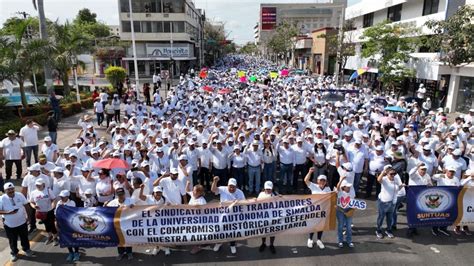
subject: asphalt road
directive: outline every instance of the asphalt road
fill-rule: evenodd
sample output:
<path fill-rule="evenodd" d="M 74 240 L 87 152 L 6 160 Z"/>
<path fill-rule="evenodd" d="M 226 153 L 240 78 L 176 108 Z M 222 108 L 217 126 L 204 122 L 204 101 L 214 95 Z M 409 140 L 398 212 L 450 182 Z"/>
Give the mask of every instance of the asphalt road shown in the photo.
<path fill-rule="evenodd" d="M 190 255 L 190 247 L 186 246 L 173 248 L 170 256 L 165 256 L 162 251 L 156 256 L 149 255 L 150 247 L 140 247 L 134 248 L 134 259 L 130 261 L 124 260 L 116 262 L 115 258 L 117 254 L 116 248 L 95 248 L 81 249 L 81 258 L 80 262 L 85 264 L 110 265 L 114 263 L 123 264 L 141 264 L 168 265 L 172 264 L 189 265 L 241 265 L 245 264 L 256 265 L 313 265 L 317 264 L 340 265 L 405 265 L 409 264 L 428 265 L 471 265 L 473 257 L 473 250 L 474 236 L 456 235 L 449 237 L 434 237 L 428 228 L 420 229 L 420 235 L 410 239 L 406 238 L 406 218 L 403 210 L 399 217 L 399 228 L 395 233 L 396 238 L 377 240 L 374 233 L 376 216 L 375 200 L 368 200 L 368 210 L 355 212 L 353 238 L 356 247 L 352 249 L 347 247 L 341 248 L 336 247 L 336 231 L 324 232 L 323 239 L 326 246 L 326 250 L 320 250 L 315 246 L 312 250 L 306 247 L 307 235 L 294 235 L 277 237 L 275 244 L 277 253 L 272 255 L 268 249 L 261 254 L 258 250 L 260 239 L 254 239 L 238 242 L 238 251 L 236 255 L 231 255 L 228 245 L 223 245 L 219 252 L 212 251 L 212 246 L 205 247 L 198 255 Z M 67 249 L 63 249 L 49 245 L 44 245 L 45 233 L 41 230 L 32 236 L 32 248 L 37 255 L 33 258 L 22 257 L 13 265 L 41 265 L 66 264 Z M 8 247 L 0 256 L 0 260 L 8 265 Z"/>

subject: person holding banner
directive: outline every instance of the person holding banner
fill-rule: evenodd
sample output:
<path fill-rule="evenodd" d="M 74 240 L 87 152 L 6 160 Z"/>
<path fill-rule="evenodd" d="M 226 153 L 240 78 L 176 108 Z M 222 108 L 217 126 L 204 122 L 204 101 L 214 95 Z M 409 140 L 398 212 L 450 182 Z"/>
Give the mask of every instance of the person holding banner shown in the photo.
<path fill-rule="evenodd" d="M 344 239 L 344 235 L 343 230 L 346 229 L 346 241 L 349 247 L 351 248 L 355 247 L 352 241 L 352 228 L 351 228 L 354 209 L 350 208 L 349 204 L 352 199 L 354 199 L 354 195 L 351 191 L 352 184 L 346 180 L 346 176 L 342 176 L 339 182 L 336 187 L 337 195 L 337 203 L 336 216 L 338 224 L 337 226 L 338 242 L 338 247 L 343 249 L 344 245 L 343 241 Z"/>
<path fill-rule="evenodd" d="M 460 185 L 459 179 L 455 176 L 456 174 L 457 168 L 452 166 L 448 166 L 446 169 L 444 174 L 437 174 L 432 176 L 432 179 L 436 181 L 438 187 L 439 186 L 455 186 L 459 187 Z M 442 234 L 446 236 L 450 236 L 450 234 L 447 229 L 447 226 L 435 226 L 433 227 L 432 228 L 432 233 L 434 236 L 438 236 Z"/>
<path fill-rule="evenodd" d="M 216 186 L 220 179 L 218 176 L 214 176 L 211 191 L 217 195 L 220 195 L 220 202 L 234 202 L 240 200 L 245 200 L 245 195 L 241 190 L 237 188 L 237 180 L 233 178 L 229 178 L 227 186 Z M 231 241 L 230 244 L 230 249 L 232 254 L 237 254 L 236 245 L 236 241 Z M 217 242 L 213 249 L 217 253 L 222 245 L 222 244 Z"/>
<path fill-rule="evenodd" d="M 387 229 L 386 227 L 385 233 L 389 239 L 395 238 L 393 234 L 392 229 L 394 225 L 393 221 L 393 217 L 395 205 L 397 201 L 398 195 L 399 190 L 403 188 L 406 185 L 402 183 L 401 179 L 395 170 L 391 165 L 387 165 L 382 172 L 377 178 L 377 180 L 381 185 L 381 190 L 378 196 L 377 205 L 378 210 L 377 225 L 376 233 L 377 239 L 381 239 L 384 237 L 381 229 L 383 221 L 386 216 Z"/>
<path fill-rule="evenodd" d="M 56 216 L 57 209 L 61 206 L 65 206 L 76 207 L 76 206 L 75 202 L 69 199 L 70 195 L 70 194 L 69 190 L 62 190 L 59 194 L 60 201 L 57 201 L 56 206 L 54 212 Z M 67 262 L 75 262 L 79 261 L 80 258 L 79 247 L 68 247 L 68 251 L 69 253 L 66 259 Z M 59 224 L 56 224 L 57 230 L 59 231 L 62 229 L 57 225 Z"/>
<path fill-rule="evenodd" d="M 204 205 L 208 203 L 204 197 L 205 193 L 204 188 L 202 185 L 195 185 L 192 190 L 191 187 L 191 181 L 187 179 L 186 186 L 186 191 L 187 193 L 190 197 L 189 205 L 195 205 L 193 206 L 200 205 Z M 200 245 L 196 245 L 195 247 L 194 245 L 190 253 L 194 255 L 200 252 L 201 251 L 201 247 Z"/>
<path fill-rule="evenodd" d="M 115 190 L 115 192 L 117 196 L 116 198 L 110 201 L 104 203 L 105 208 L 106 207 L 128 207 L 133 208 L 134 204 L 133 199 L 126 197 L 124 188 L 120 187 Z M 126 256 L 128 260 L 133 260 L 132 247 L 117 247 L 118 252 L 118 256 L 116 258 L 117 262 L 121 260 Z"/>
<path fill-rule="evenodd" d="M 265 199 L 270 198 L 277 195 L 273 190 L 273 185 L 272 181 L 266 181 L 264 184 L 264 191 L 260 192 L 257 198 L 258 199 Z M 272 254 L 276 254 L 276 250 L 274 246 L 275 236 L 271 236 L 270 239 L 270 244 L 269 248 Z M 266 246 L 266 237 L 262 237 L 262 243 L 259 248 L 259 252 L 263 252 L 265 250 Z"/>
<path fill-rule="evenodd" d="M 308 172 L 305 178 L 304 177 L 304 181 L 307 186 L 311 191 L 311 194 L 318 194 L 327 193 L 331 192 L 331 190 L 327 185 L 327 177 L 324 175 L 319 175 L 317 178 L 317 184 L 311 182 L 312 176 L 315 171 L 315 167 L 311 167 Z M 316 243 L 319 248 L 320 249 L 324 249 L 325 247 L 321 239 L 324 232 L 320 231 L 318 232 L 317 233 L 317 241 Z M 314 237 L 314 233 L 310 233 L 308 238 L 307 245 L 308 248 L 313 248 L 314 244 L 313 237 Z"/>
<path fill-rule="evenodd" d="M 30 195 L 30 204 L 32 208 L 36 210 L 36 218 L 40 220 L 44 223 L 48 237 L 45 243 L 47 245 L 54 241 L 54 245 L 56 246 L 59 244 L 57 236 L 57 231 L 55 225 L 55 219 L 53 207 L 53 203 L 56 197 L 53 193 L 51 189 L 45 186 L 45 180 L 39 179 L 35 181 L 36 190 L 32 191 Z"/>
<path fill-rule="evenodd" d="M 431 186 L 433 185 L 431 179 L 431 177 L 427 174 L 428 168 L 428 167 L 425 162 L 420 162 L 417 166 L 417 167 L 411 169 L 409 173 L 408 190 L 410 186 Z M 417 229 L 416 227 L 412 227 L 408 226 L 407 237 L 411 237 L 418 234 Z"/>

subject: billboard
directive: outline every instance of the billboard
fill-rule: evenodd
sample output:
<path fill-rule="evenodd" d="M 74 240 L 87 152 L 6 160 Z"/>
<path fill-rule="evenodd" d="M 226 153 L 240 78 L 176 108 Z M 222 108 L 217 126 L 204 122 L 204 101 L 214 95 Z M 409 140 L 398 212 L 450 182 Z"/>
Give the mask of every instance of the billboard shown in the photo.
<path fill-rule="evenodd" d="M 264 30 L 273 30 L 275 27 L 277 23 L 277 11 L 276 7 L 261 7 L 261 29 Z"/>

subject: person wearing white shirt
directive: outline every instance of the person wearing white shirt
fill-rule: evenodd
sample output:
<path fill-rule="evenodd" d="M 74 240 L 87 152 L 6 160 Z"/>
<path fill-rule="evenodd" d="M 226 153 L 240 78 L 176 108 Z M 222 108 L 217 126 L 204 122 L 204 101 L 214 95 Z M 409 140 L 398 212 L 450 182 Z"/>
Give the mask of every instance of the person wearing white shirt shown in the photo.
<path fill-rule="evenodd" d="M 245 169 L 247 161 L 246 155 L 242 153 L 241 152 L 241 146 L 239 145 L 235 145 L 233 153 L 229 154 L 229 160 L 231 168 L 231 173 L 232 177 L 236 179 L 238 183 L 243 184 L 244 184 L 245 176 Z"/>
<path fill-rule="evenodd" d="M 455 175 L 458 180 L 461 178 L 464 171 L 467 170 L 467 166 L 466 162 L 461 156 L 461 152 L 459 149 L 455 149 L 452 153 L 453 154 L 444 156 L 442 160 L 441 159 L 442 164 L 445 169 L 450 168 L 452 168 L 456 170 Z"/>
<path fill-rule="evenodd" d="M 24 143 L 24 148 L 26 159 L 26 161 L 27 167 L 31 166 L 31 155 L 33 154 L 34 159 L 36 164 L 38 161 L 38 132 L 40 128 L 40 126 L 35 122 L 31 120 L 27 120 L 25 126 L 20 129 L 19 135 L 21 139 Z"/>
<path fill-rule="evenodd" d="M 224 149 L 221 140 L 216 140 L 216 148 L 212 147 L 209 148 L 212 154 L 212 169 L 211 171 L 213 176 L 219 176 L 222 184 L 223 183 L 227 180 L 228 157 L 227 153 Z"/>
<path fill-rule="evenodd" d="M 360 139 L 356 139 L 353 146 L 349 147 L 348 152 L 349 161 L 351 161 L 353 166 L 354 176 L 354 182 L 353 186 L 356 193 L 358 192 L 360 181 L 362 177 L 363 172 L 367 169 L 368 165 L 368 159 L 369 157 L 367 151 L 362 146 L 362 140 Z"/>
<path fill-rule="evenodd" d="M 96 114 L 97 119 L 97 123 L 100 127 L 101 126 L 104 119 L 104 106 L 103 104 L 99 102 L 99 98 L 97 98 L 94 103 L 93 106 L 94 114 Z"/>
<path fill-rule="evenodd" d="M 52 188 L 54 195 L 59 195 L 60 192 L 64 190 L 70 191 L 70 187 L 71 185 L 70 181 L 67 176 L 64 175 L 64 169 L 61 167 L 57 167 L 53 169 L 52 174 L 54 176 Z"/>
<path fill-rule="evenodd" d="M 289 190 L 287 187 L 287 183 L 290 182 L 290 186 L 293 187 L 293 170 L 295 163 L 295 155 L 292 148 L 291 148 L 287 139 L 283 139 L 282 144 L 283 142 L 283 145 L 279 145 L 277 149 L 278 151 L 280 163 L 280 179 L 279 177 L 280 182 L 283 182 L 283 186 L 288 192 Z"/>
<path fill-rule="evenodd" d="M 28 237 L 27 216 L 25 207 L 28 203 L 24 195 L 18 192 L 15 192 L 15 186 L 10 182 L 4 184 L 3 189 L 5 192 L 0 198 L 0 213 L 3 219 L 3 225 L 7 238 L 8 238 L 11 251 L 11 261 L 14 262 L 18 259 L 18 238 L 20 238 L 21 246 L 27 257 L 33 256 L 33 252 L 31 251 Z"/>
<path fill-rule="evenodd" d="M 107 170 L 103 169 L 101 169 L 98 174 L 98 176 L 99 176 L 97 180 L 95 189 L 98 201 L 98 206 L 104 206 L 105 203 L 113 199 L 114 197 L 114 191 L 112 181 Z"/>
<path fill-rule="evenodd" d="M 264 165 L 263 168 L 263 181 L 270 181 L 274 182 L 275 175 L 276 169 L 276 156 L 274 147 L 270 140 L 265 140 L 264 145 L 262 152 L 262 157 Z"/>
<path fill-rule="evenodd" d="M 294 171 L 293 174 L 293 181 L 292 183 L 293 187 L 293 191 L 296 192 L 298 191 L 298 180 L 303 179 L 303 176 L 306 174 L 307 170 L 306 162 L 309 155 L 307 151 L 303 145 L 303 138 L 301 137 L 297 137 L 296 141 L 296 145 L 293 145 L 292 147 L 295 159 Z"/>
<path fill-rule="evenodd" d="M 241 190 L 237 188 L 237 180 L 231 177 L 228 181 L 227 186 L 217 186 L 219 180 L 219 176 L 215 176 L 211 187 L 211 191 L 217 195 L 220 195 L 220 202 L 233 202 L 241 200 L 245 200 L 244 194 Z M 236 241 L 231 241 L 230 244 L 230 249 L 232 254 L 236 254 L 237 250 L 236 249 Z M 219 243 L 214 246 L 213 250 L 217 253 L 222 245 Z"/>
<path fill-rule="evenodd" d="M 187 203 L 187 197 L 185 197 L 186 193 L 185 188 L 185 181 L 178 179 L 178 175 L 179 173 L 177 168 L 171 168 L 170 173 L 164 174 L 154 182 L 153 186 L 160 185 L 163 189 L 163 194 L 171 205 L 178 205 Z"/>
<path fill-rule="evenodd" d="M 189 141 L 187 147 L 183 149 L 183 154 L 187 156 L 189 166 L 191 167 L 192 176 L 192 180 L 191 180 L 194 185 L 198 184 L 198 163 L 199 151 L 196 149 L 194 141 Z"/>
<path fill-rule="evenodd" d="M 206 187 L 206 190 L 210 190 L 211 186 L 211 174 L 210 170 L 212 169 L 212 154 L 208 147 L 207 141 L 203 141 L 202 146 L 198 149 L 199 153 L 198 166 L 198 177 L 200 181 L 200 184 Z"/>
<path fill-rule="evenodd" d="M 452 166 L 447 166 L 444 174 L 437 174 L 432 176 L 432 179 L 436 181 L 438 187 L 439 186 L 453 186 L 458 187 L 460 186 L 460 182 L 457 176 L 456 175 L 457 168 L 456 168 Z M 432 227 L 432 234 L 435 236 L 442 234 L 446 236 L 450 236 L 450 234 L 447 229 L 447 226 L 434 226 L 436 227 Z"/>
<path fill-rule="evenodd" d="M 263 162 L 263 156 L 262 152 L 259 148 L 259 140 L 254 140 L 251 147 L 247 148 L 245 152 L 246 161 L 248 165 L 248 191 L 251 195 L 252 193 L 260 191 L 261 175 L 262 166 Z M 253 186 L 255 182 L 255 187 Z"/>
<path fill-rule="evenodd" d="M 383 238 L 382 230 L 382 226 L 384 218 L 386 217 L 387 227 L 385 234 L 390 238 L 395 238 L 392 232 L 393 224 L 393 217 L 394 209 L 397 199 L 398 192 L 404 185 L 401 180 L 396 171 L 391 167 L 386 167 L 386 169 L 377 177 L 377 181 L 381 184 L 381 191 L 378 196 L 377 205 L 378 211 L 377 224 L 376 235 L 379 240 Z"/>
<path fill-rule="evenodd" d="M 63 206 L 76 207 L 76 206 L 75 202 L 69 199 L 70 194 L 69 190 L 63 190 L 58 194 L 60 199 L 60 200 L 57 201 L 54 213 L 56 216 L 57 210 L 60 206 Z M 69 252 L 68 256 L 66 260 L 68 262 L 75 262 L 79 261 L 80 258 L 79 247 L 68 247 L 68 252 Z"/>
<path fill-rule="evenodd" d="M 428 166 L 424 163 L 420 162 L 417 166 L 418 167 L 412 168 L 409 172 L 409 178 L 408 185 L 411 186 L 432 186 L 431 177 L 427 174 L 428 170 Z"/>
<path fill-rule="evenodd" d="M 30 203 L 31 207 L 35 209 L 37 218 L 43 221 L 48 237 L 45 243 L 46 245 L 54 241 L 55 246 L 59 244 L 57 236 L 57 230 L 55 224 L 55 218 L 54 214 L 53 203 L 56 198 L 51 189 L 45 186 L 44 180 L 40 179 L 35 181 L 36 190 L 32 191 L 30 195 Z"/>
<path fill-rule="evenodd" d="M 3 162 L 5 159 L 5 164 L 6 180 L 10 179 L 12 175 L 12 167 L 15 163 L 17 179 L 19 180 L 22 175 L 22 169 L 21 160 L 24 159 L 24 152 L 23 148 L 25 143 L 19 138 L 14 130 L 9 130 L 7 133 L 7 138 L 4 138 L 0 143 L 0 167 L 3 166 Z"/>
<path fill-rule="evenodd" d="M 277 195 L 273 190 L 273 185 L 272 181 L 266 181 L 264 184 L 264 191 L 260 192 L 257 198 L 258 199 L 267 199 L 273 197 Z M 270 239 L 270 244 L 269 248 L 272 254 L 276 254 L 276 250 L 274 246 L 275 236 L 271 236 Z M 262 237 L 262 243 L 259 248 L 259 252 L 263 252 L 266 247 L 266 237 Z"/>
<path fill-rule="evenodd" d="M 371 196 L 374 182 L 379 174 L 383 171 L 384 166 L 388 164 L 388 160 L 384 153 L 384 147 L 380 145 L 375 147 L 375 150 L 369 153 L 369 168 L 367 180 L 366 193 L 366 198 L 370 198 Z M 380 189 L 380 183 L 376 182 L 376 196 L 378 196 Z"/>
<path fill-rule="evenodd" d="M 317 183 L 315 183 L 311 182 L 311 180 L 315 171 L 315 167 L 311 167 L 308 172 L 305 178 L 304 177 L 304 182 L 311 192 L 311 194 L 320 194 L 327 193 L 331 192 L 331 190 L 327 185 L 327 177 L 324 175 L 319 175 L 317 178 Z M 317 242 L 316 242 L 319 249 L 324 249 L 325 247 L 321 239 L 323 234 L 323 232 L 318 230 L 317 235 Z M 313 248 L 314 244 L 313 240 L 314 234 L 315 233 L 310 233 L 308 238 L 307 245 L 308 248 Z"/>
<path fill-rule="evenodd" d="M 126 207 L 133 208 L 134 204 L 134 203 L 133 199 L 125 197 L 125 192 L 123 188 L 119 188 L 116 190 L 117 198 L 114 199 L 109 201 L 107 201 L 104 205 L 104 206 L 109 207 Z M 119 247 L 117 248 L 118 252 L 118 257 L 115 259 L 120 260 L 126 256 L 128 260 L 132 260 L 133 258 L 132 252 L 132 247 Z"/>
<path fill-rule="evenodd" d="M 59 157 L 59 150 L 56 144 L 53 143 L 51 138 L 48 136 L 44 138 L 44 143 L 41 148 L 41 152 L 46 156 L 47 161 L 52 162 L 54 163 Z"/>

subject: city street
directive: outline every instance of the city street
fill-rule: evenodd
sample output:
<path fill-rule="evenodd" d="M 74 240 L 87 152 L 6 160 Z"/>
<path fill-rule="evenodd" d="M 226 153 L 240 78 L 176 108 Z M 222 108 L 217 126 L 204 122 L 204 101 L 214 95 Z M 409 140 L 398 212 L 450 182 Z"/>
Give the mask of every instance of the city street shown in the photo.
<path fill-rule="evenodd" d="M 196 255 L 189 254 L 190 247 L 177 247 L 172 249 L 170 256 L 166 257 L 162 251 L 156 256 L 149 255 L 150 247 L 140 247 L 134 248 L 134 257 L 133 261 L 122 260 L 117 264 L 148 264 L 169 265 L 173 264 L 186 265 L 241 265 L 245 263 L 255 265 L 356 265 L 468 265 L 472 259 L 473 236 L 458 236 L 453 234 L 449 237 L 433 237 L 429 228 L 420 229 L 420 235 L 410 239 L 405 238 L 406 228 L 404 212 L 399 216 L 401 228 L 395 232 L 396 238 L 377 240 L 374 233 L 376 216 L 375 203 L 372 199 L 366 211 L 357 211 L 355 215 L 353 236 L 356 248 L 351 249 L 347 247 L 341 249 L 336 246 L 336 231 L 323 233 L 323 241 L 326 246 L 326 250 L 319 250 L 316 245 L 313 249 L 306 248 L 306 235 L 294 235 L 277 237 L 275 245 L 277 253 L 273 255 L 268 249 L 261 254 L 258 250 L 260 239 L 254 239 L 238 242 L 236 255 L 231 254 L 227 245 L 223 245 L 218 253 L 212 251 L 212 247 L 206 247 Z M 44 244 L 45 237 L 40 234 L 33 236 L 32 248 L 36 253 L 36 258 L 21 258 L 14 265 L 37 265 L 64 264 L 68 250 Z M 117 253 L 115 248 L 93 248 L 81 249 L 81 264 L 94 264 L 109 265 L 117 263 L 115 259 Z M 6 262 L 9 258 L 6 253 L 2 251 L 1 262 Z"/>

